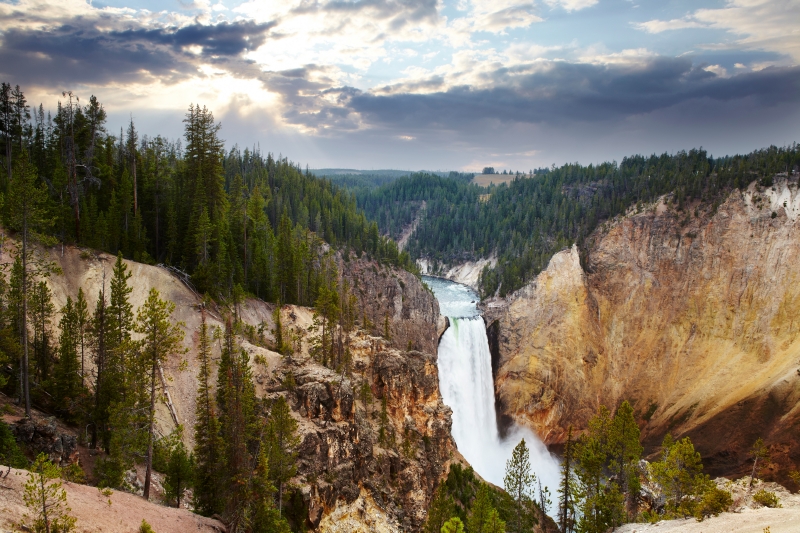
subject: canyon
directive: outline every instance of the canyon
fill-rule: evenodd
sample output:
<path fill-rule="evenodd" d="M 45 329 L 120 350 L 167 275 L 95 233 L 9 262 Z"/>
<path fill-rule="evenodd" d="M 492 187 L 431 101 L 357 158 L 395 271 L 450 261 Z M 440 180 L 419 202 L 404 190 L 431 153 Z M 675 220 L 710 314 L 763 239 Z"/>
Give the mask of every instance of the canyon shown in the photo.
<path fill-rule="evenodd" d="M 797 180 L 783 177 L 767 188 L 754 183 L 743 191 L 734 190 L 720 206 L 696 203 L 679 212 L 669 196 L 605 223 L 587 239 L 583 253 L 574 246 L 555 255 L 543 272 L 521 289 L 503 299 L 495 298 L 483 302 L 492 356 L 498 407 L 502 419 L 532 427 L 549 446 L 563 444 L 569 427 L 582 430 L 601 404 L 613 408 L 626 399 L 634 405 L 647 452 L 654 452 L 665 434 L 689 435 L 701 453 L 709 474 L 735 476 L 747 472 L 750 445 L 760 436 L 769 444 L 773 461 L 767 476 L 793 486 L 787 477 L 790 466 L 800 460 L 800 290 L 800 228 L 797 223 L 800 205 Z"/>
<path fill-rule="evenodd" d="M 451 410 L 441 402 L 436 362 L 437 328 L 444 329 L 436 299 L 413 274 L 371 260 L 337 256 L 341 277 L 348 280 L 358 303 L 360 325 L 347 340 L 352 357 L 350 372 L 337 372 L 318 363 L 310 354 L 312 340 L 319 332 L 312 308 L 286 305 L 280 309 L 281 320 L 294 348 L 289 356 L 274 352 L 274 305 L 251 298 L 228 309 L 215 305 L 206 306 L 207 323 L 212 330 L 224 327 L 225 317 L 235 311 L 243 325 L 237 341 L 248 354 L 258 397 L 268 400 L 285 396 L 299 425 L 298 469 L 287 506 L 294 525 L 322 531 L 418 531 L 424 522 L 433 491 L 453 461 L 463 462 L 451 435 Z M 192 447 L 198 365 L 196 359 L 202 298 L 177 274 L 165 268 L 125 260 L 132 275 L 130 300 L 135 311 L 146 299 L 151 286 L 177 305 L 172 319 L 183 322 L 185 355 L 171 358 L 163 366 L 161 389 L 170 402 L 158 402 L 156 416 L 159 435 L 167 435 L 181 423 L 185 443 Z M 92 311 L 101 287 L 109 282 L 115 256 L 69 246 L 38 250 L 62 271 L 47 280 L 57 310 L 82 288 Z M 141 516 L 126 514 L 103 531 L 130 531 L 159 507 L 142 501 Z M 91 464 L 96 453 L 80 445 L 67 459 L 81 463 L 91 478 Z M 20 520 L 24 511 L 18 492 L 5 495 L 10 502 L 7 524 Z M 60 425 L 58 439 L 74 441 L 76 436 Z M 142 471 L 129 472 L 133 487 L 141 486 Z M 91 513 L 78 496 L 81 517 Z M 219 360 L 220 345 L 214 342 L 212 360 Z M 365 383 L 370 392 L 366 402 L 360 393 Z M 83 489 L 77 486 L 69 491 L 70 500 Z M 162 531 L 178 530 L 164 521 Z M 7 419 L 13 426 L 20 416 Z M 39 424 L 44 417 L 40 412 L 35 418 Z M 192 516 L 176 514 L 176 520 Z"/>

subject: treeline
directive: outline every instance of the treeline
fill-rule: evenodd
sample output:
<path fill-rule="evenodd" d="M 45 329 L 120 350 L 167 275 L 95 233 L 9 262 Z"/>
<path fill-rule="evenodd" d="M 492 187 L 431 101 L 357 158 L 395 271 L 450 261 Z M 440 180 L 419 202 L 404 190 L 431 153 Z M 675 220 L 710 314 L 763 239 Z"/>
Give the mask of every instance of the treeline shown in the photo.
<path fill-rule="evenodd" d="M 0 141 L 4 172 L 0 173 L 0 192 L 8 199 L 17 174 L 34 174 L 33 186 L 45 191 L 36 208 L 39 220 L 32 221 L 31 230 L 63 242 L 87 246 L 143 262 L 169 264 L 188 272 L 199 291 L 230 299 L 237 290 L 249 292 L 269 301 L 313 305 L 316 298 L 318 257 L 324 243 L 412 270 L 415 265 L 360 212 L 352 196 L 326 179 L 318 179 L 284 158 L 236 147 L 226 152 L 212 113 L 207 108 L 191 105 L 186 114 L 183 140 L 170 141 L 161 136 L 141 135 L 133 122 L 116 136 L 106 131 L 106 111 L 94 95 L 85 104 L 68 92 L 53 115 L 41 105 L 32 112 L 20 88 L 3 83 L 0 92 Z M 15 230 L 22 230 L 8 202 L 0 206 L 5 224 Z"/>
<path fill-rule="evenodd" d="M 699 200 L 716 207 L 732 189 L 745 187 L 754 180 L 761 180 L 761 185 L 770 186 L 776 173 L 797 170 L 800 160 L 797 144 L 781 148 L 773 146 L 744 155 L 712 158 L 702 149 L 661 155 L 625 157 L 621 163 L 611 162 L 594 165 L 567 164 L 558 168 L 538 169 L 532 178 L 518 177 L 510 183 L 483 189 L 462 180 L 450 180 L 436 176 L 414 175 L 396 180 L 390 184 L 358 194 L 358 201 L 369 217 L 377 221 L 383 233 L 395 236 L 414 219 L 422 203 L 426 202 L 425 214 L 406 247 L 413 258 L 427 257 L 437 263 L 452 264 L 497 255 L 497 267 L 483 271 L 480 293 L 485 297 L 498 293 L 502 296 L 521 287 L 545 268 L 553 254 L 574 243 L 581 245 L 586 237 L 604 221 L 621 214 L 635 204 L 652 202 L 662 195 L 673 193 L 677 210 L 683 210 L 690 201 Z"/>
<path fill-rule="evenodd" d="M 104 451 L 91 473 L 100 487 L 131 489 L 126 473 L 137 464 L 145 465 L 143 497 L 150 499 L 154 471 L 163 472 L 166 502 L 179 506 L 189 488 L 193 489 L 193 508 L 204 516 L 220 515 L 232 531 L 252 533 L 289 533 L 286 509 L 286 484 L 296 473 L 297 424 L 284 397 L 257 399 L 247 352 L 238 345 L 236 338 L 246 333 L 235 317 L 228 319 L 224 331 L 209 331 L 203 308 L 197 357 L 199 369 L 193 453 L 186 450 L 182 426 L 169 435 L 158 435 L 155 419 L 156 405 L 167 402 L 162 384 L 162 367 L 169 358 L 184 358 L 184 324 L 173 320 L 174 303 L 162 300 L 157 290 L 152 288 L 146 301 L 135 311 L 130 301 L 131 275 L 119 254 L 110 281 L 100 289 L 94 310 L 90 313 L 82 290 L 60 310 L 60 334 L 57 341 L 49 337 L 54 311 L 46 281 L 37 281 L 32 301 L 33 345 L 29 367 L 15 340 L 21 314 L 20 259 L 15 262 L 9 286 L 1 285 L 0 300 L 0 365 L 7 370 L 0 382 L 7 395 L 20 396 L 29 414 L 31 402 L 86 431 L 86 446 Z M 29 466 L 4 423 L 0 423 L 0 463 L 21 467 Z M 217 365 L 212 361 L 211 342 L 220 342 L 221 352 Z M 78 480 L 86 479 L 78 466 L 69 475 Z"/>

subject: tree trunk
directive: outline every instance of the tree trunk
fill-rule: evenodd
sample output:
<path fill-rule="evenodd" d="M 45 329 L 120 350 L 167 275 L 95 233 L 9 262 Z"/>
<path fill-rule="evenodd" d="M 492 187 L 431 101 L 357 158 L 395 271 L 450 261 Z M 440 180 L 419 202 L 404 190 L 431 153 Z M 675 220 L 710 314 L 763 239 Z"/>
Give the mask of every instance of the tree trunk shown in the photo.
<path fill-rule="evenodd" d="M 50 527 L 49 520 L 47 515 L 47 511 L 46 484 L 44 473 L 43 470 L 39 472 L 40 479 L 40 483 L 42 510 L 42 516 L 44 521 L 45 529 L 45 533 L 50 533 Z"/>
<path fill-rule="evenodd" d="M 151 377 L 149 419 L 148 436 L 148 445 L 146 459 L 146 472 L 144 485 L 143 496 L 146 500 L 149 500 L 149 495 L 151 479 L 153 452 L 154 415 L 155 405 L 155 376 L 157 361 L 157 352 L 155 346 L 153 348 L 153 358 L 151 368 Z"/>
<path fill-rule="evenodd" d="M 25 406 L 25 413 L 27 418 L 31 418 L 31 409 L 29 385 L 29 353 L 27 323 L 27 287 L 28 283 L 27 278 L 27 211 L 23 216 L 22 247 L 22 316 L 23 353 L 22 370 L 23 379 L 22 388 Z"/>

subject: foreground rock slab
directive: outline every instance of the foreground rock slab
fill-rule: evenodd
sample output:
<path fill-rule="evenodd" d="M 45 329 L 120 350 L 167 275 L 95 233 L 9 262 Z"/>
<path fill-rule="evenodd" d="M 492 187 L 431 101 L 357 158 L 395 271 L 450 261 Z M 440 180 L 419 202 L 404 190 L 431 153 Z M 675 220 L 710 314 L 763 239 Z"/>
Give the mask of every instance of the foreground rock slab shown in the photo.
<path fill-rule="evenodd" d="M 115 491 L 109 496 L 104 496 L 96 487 L 64 482 L 63 486 L 67 494 L 67 501 L 72 510 L 72 516 L 77 517 L 76 532 L 130 533 L 137 530 L 144 518 L 157 533 L 182 533 L 191 532 L 206 533 L 225 532 L 222 522 L 194 514 L 186 510 L 161 506 L 131 494 Z M 7 477 L 0 479 L 0 531 L 15 531 L 27 511 L 23 499 L 24 485 L 28 478 L 28 471 L 12 469 Z M 2 468 L 2 475 L 6 474 L 6 468 Z"/>
<path fill-rule="evenodd" d="M 613 533 L 743 533 L 763 533 L 768 526 L 770 533 L 796 533 L 800 524 L 800 509 L 796 508 L 777 509 L 761 508 L 759 509 L 746 509 L 739 513 L 726 513 L 698 522 L 694 519 L 672 520 L 664 521 L 653 524 L 628 524 L 616 529 Z"/>

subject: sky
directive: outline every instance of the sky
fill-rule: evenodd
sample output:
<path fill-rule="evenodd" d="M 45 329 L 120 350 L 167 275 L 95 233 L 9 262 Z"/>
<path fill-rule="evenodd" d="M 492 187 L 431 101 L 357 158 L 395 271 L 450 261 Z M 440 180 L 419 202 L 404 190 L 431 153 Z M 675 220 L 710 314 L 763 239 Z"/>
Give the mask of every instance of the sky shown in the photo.
<path fill-rule="evenodd" d="M 717 156 L 800 141 L 800 0 L 161 0 L 0 0 L 0 80 L 21 86 L 31 104 L 54 110 L 66 89 L 86 101 L 95 94 L 108 113 L 108 128 L 113 134 L 132 119 L 143 134 L 180 138 L 188 104 L 206 105 L 222 125 L 221 134 L 227 145 L 256 146 L 312 168 L 479 170 L 486 166 L 519 171 L 568 162 L 593 163 L 637 153 L 660 153 L 702 147 Z"/>

